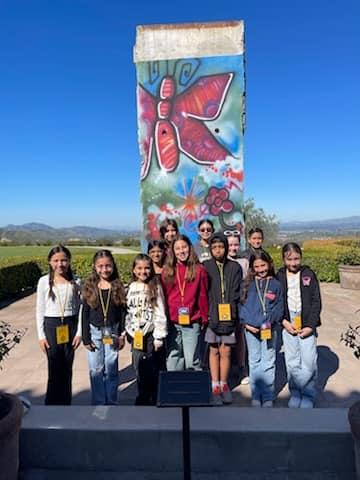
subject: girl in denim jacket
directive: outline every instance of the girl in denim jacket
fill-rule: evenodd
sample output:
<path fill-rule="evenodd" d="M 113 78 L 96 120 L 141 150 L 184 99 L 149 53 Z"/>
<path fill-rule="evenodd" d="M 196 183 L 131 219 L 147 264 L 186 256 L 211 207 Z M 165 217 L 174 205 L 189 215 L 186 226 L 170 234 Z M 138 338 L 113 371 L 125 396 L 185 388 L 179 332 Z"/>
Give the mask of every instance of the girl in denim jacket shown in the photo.
<path fill-rule="evenodd" d="M 276 325 L 283 319 L 283 297 L 280 283 L 275 277 L 272 259 L 267 252 L 260 250 L 251 255 L 249 262 L 249 270 L 245 280 L 241 299 L 240 318 L 245 327 L 245 336 L 248 350 L 249 374 L 253 407 L 272 407 L 274 398 L 276 347 Z"/>

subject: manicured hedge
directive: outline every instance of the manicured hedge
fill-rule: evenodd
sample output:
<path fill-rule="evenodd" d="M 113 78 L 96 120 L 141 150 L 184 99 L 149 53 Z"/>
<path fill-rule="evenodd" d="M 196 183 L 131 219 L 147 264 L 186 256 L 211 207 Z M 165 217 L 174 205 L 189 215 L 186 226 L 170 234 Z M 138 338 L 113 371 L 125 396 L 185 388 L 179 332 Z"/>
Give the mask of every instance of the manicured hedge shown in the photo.
<path fill-rule="evenodd" d="M 38 257 L 27 258 L 25 257 L 17 257 L 13 259 L 0 260 L 0 299 L 3 300 L 17 295 L 27 289 L 36 287 L 39 277 L 48 272 L 48 263 L 46 258 Z M 74 273 L 83 280 L 91 273 L 93 255 L 85 254 L 87 255 L 77 255 L 73 257 L 71 265 Z M 135 254 L 115 254 L 114 256 L 118 269 L 120 277 L 124 283 L 128 283 L 131 278 L 131 270 L 132 264 Z"/>
<path fill-rule="evenodd" d="M 36 262 L 32 261 L 28 261 L 20 264 L 0 268 L 0 300 L 10 298 L 19 294 L 24 291 L 35 287 L 41 275 L 41 270 Z"/>
<path fill-rule="evenodd" d="M 0 299 L 4 299 L 18 294 L 28 288 L 34 288 L 40 276 L 48 272 L 48 265 L 46 257 L 14 257 L 0 260 Z M 316 273 L 320 282 L 339 282 L 338 266 L 336 258 L 339 252 L 349 246 L 347 245 L 337 245 L 337 249 L 332 245 L 323 245 L 317 248 L 312 244 L 308 245 L 305 243 L 303 247 L 303 264 L 309 265 Z M 90 274 L 93 254 L 86 254 L 74 255 L 72 261 L 73 272 L 83 280 Z M 135 254 L 114 254 L 120 277 L 124 283 L 128 283 L 131 278 L 131 270 L 132 264 Z M 269 248 L 267 250 L 273 258 L 276 270 L 282 265 L 281 254 L 281 248 Z"/>
<path fill-rule="evenodd" d="M 303 250 L 303 257 L 302 264 L 307 265 L 315 271 L 320 282 L 339 282 L 338 263 L 336 259 L 338 252 L 337 250 L 324 249 L 317 249 L 311 248 L 309 249 L 305 247 Z M 267 250 L 274 260 L 275 270 L 281 267 L 283 264 L 281 256 L 281 249 L 269 248 Z"/>

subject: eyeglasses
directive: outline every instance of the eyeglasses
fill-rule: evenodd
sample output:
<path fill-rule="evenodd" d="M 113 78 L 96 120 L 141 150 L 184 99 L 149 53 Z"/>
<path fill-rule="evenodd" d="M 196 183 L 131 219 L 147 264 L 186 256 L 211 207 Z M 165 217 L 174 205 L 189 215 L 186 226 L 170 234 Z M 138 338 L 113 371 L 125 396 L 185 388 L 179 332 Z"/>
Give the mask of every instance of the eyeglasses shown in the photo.
<path fill-rule="evenodd" d="M 241 236 L 241 232 L 237 230 L 227 230 L 223 232 L 225 236 L 239 236 L 239 237 Z"/>
<path fill-rule="evenodd" d="M 210 234 L 213 230 L 210 228 L 200 228 L 199 231 L 202 232 L 210 232 Z"/>

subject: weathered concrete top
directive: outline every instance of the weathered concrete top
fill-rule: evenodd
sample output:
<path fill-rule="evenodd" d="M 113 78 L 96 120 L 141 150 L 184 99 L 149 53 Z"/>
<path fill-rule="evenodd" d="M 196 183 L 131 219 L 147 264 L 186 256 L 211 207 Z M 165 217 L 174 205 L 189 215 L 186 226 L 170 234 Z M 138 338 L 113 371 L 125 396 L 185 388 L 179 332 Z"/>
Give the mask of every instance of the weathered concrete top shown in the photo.
<path fill-rule="evenodd" d="M 153 25 L 142 25 L 137 27 L 136 40 L 136 44 L 134 48 L 134 62 L 136 62 L 184 58 L 235 55 L 240 55 L 244 53 L 244 22 L 240 20 L 238 21 L 175 24 Z"/>

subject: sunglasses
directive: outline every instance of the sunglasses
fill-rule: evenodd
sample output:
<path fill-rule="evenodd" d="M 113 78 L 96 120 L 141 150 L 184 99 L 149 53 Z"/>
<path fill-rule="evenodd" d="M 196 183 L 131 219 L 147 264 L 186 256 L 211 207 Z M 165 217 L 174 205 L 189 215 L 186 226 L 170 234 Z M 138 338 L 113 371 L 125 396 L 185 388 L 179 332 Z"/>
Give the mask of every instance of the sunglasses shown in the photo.
<path fill-rule="evenodd" d="M 241 232 L 237 230 L 227 230 L 223 232 L 225 236 L 239 236 L 239 237 L 241 236 Z"/>
<path fill-rule="evenodd" d="M 199 231 L 202 232 L 211 232 L 214 231 L 210 228 L 200 228 Z"/>

